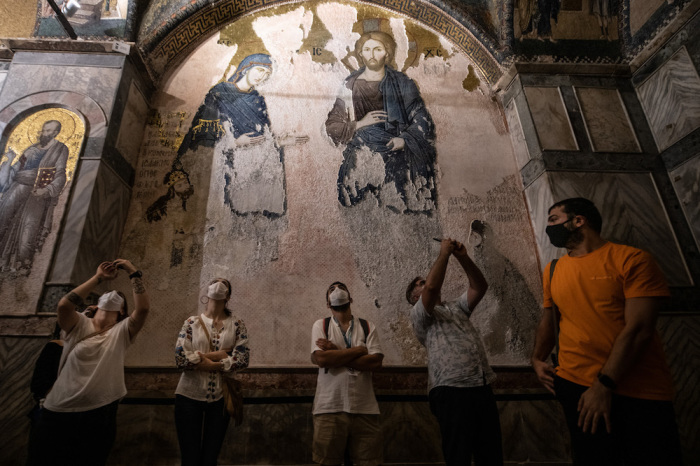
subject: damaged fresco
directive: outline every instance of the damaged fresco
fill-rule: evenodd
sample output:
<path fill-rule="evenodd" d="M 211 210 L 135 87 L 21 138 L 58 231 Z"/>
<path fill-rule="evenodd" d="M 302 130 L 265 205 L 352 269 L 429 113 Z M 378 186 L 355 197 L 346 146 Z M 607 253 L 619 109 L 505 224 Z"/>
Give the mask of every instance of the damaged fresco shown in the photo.
<path fill-rule="evenodd" d="M 489 226 L 483 241 L 469 250 L 493 279 L 492 297 L 484 301 L 478 325 L 486 334 L 487 348 L 495 363 L 525 364 L 538 306 L 539 272 L 525 204 L 520 193 L 510 139 L 499 107 L 475 63 L 439 34 L 376 7 L 336 2 L 288 5 L 240 19 L 206 41 L 167 77 L 154 102 L 138 162 L 134 193 L 121 254 L 138 262 L 154 283 L 154 296 L 168 312 L 156 310 L 159 330 L 134 344 L 141 349 L 131 352 L 132 364 L 169 365 L 171 340 L 183 320 L 200 306 L 201 291 L 213 277 L 225 277 L 233 282 L 232 309 L 250 328 L 253 365 L 307 365 L 311 323 L 327 313 L 324 295 L 329 283 L 338 279 L 346 283 L 353 298 L 353 313 L 378 324 L 387 364 L 425 364 L 425 352 L 412 333 L 404 294 L 407 283 L 418 274 L 426 274 L 438 250 L 432 238 L 447 236 L 467 240 L 473 219 Z M 455 297 L 467 288 L 466 280 L 456 264 L 445 285 L 446 298 Z M 514 296 L 530 296 L 519 309 Z"/>

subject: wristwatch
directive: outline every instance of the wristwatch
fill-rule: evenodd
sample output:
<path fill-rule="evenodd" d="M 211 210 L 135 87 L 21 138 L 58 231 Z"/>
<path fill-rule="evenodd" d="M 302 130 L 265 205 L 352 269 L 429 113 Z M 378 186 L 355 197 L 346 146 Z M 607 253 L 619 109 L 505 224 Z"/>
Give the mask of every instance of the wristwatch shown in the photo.
<path fill-rule="evenodd" d="M 611 390 L 615 390 L 617 386 L 616 382 L 613 379 L 606 375 L 601 372 L 599 372 L 597 376 L 598 380 L 602 385 Z"/>
<path fill-rule="evenodd" d="M 137 270 L 129 275 L 129 279 L 137 278 L 141 278 L 143 275 L 141 271 L 139 270 Z"/>

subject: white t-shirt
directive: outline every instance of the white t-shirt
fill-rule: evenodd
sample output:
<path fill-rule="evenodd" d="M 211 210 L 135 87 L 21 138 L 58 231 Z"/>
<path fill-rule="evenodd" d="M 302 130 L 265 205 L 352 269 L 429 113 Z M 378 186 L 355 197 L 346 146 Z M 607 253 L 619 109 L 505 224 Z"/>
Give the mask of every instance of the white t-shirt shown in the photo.
<path fill-rule="evenodd" d="M 82 341 L 83 337 L 95 332 L 93 320 L 79 313 L 79 319 L 74 328 L 65 336 L 60 373 L 44 403 L 44 407 L 54 412 L 84 412 L 107 405 L 125 396 L 127 392 L 124 380 L 124 358 L 127 347 L 131 344 L 128 328 L 128 317 L 105 332 Z"/>
<path fill-rule="evenodd" d="M 319 368 L 316 391 L 313 406 L 313 415 L 319 414 L 341 412 L 360 414 L 379 414 L 379 410 L 372 384 L 372 373 L 354 370 L 345 367 L 329 368 L 330 369 Z M 378 336 L 375 325 L 369 322 L 369 334 L 364 342 L 364 332 L 358 318 L 354 318 L 351 347 L 366 346 L 369 354 L 382 354 Z M 328 331 L 328 339 L 341 349 L 347 347 L 342 331 L 334 319 L 330 319 Z M 322 350 L 315 343 L 320 338 L 326 338 L 323 327 L 324 319 L 320 319 L 315 322 L 312 329 L 311 342 L 311 353 Z"/>

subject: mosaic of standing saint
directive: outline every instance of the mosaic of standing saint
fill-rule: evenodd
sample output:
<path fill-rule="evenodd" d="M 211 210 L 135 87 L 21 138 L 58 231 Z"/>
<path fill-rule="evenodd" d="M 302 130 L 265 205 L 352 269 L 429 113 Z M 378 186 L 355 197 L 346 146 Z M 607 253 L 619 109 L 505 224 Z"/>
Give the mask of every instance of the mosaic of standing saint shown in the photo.
<path fill-rule="evenodd" d="M 6 153 L 7 161 L 0 168 L 0 191 L 3 195 L 0 199 L 0 271 L 17 271 L 21 274 L 27 275 L 31 269 L 34 253 L 42 248 L 43 244 L 51 229 L 54 208 L 58 201 L 58 197 L 66 183 L 66 167 L 69 155 L 68 147 L 56 139 L 62 128 L 61 122 L 54 120 L 44 122 L 37 142 L 26 149 L 15 163 L 16 154 L 11 149 Z"/>
<path fill-rule="evenodd" d="M 208 93 L 193 120 L 192 125 L 178 151 L 178 160 L 189 150 L 196 150 L 199 146 L 214 147 L 228 134 L 232 136 L 227 142 L 232 145 L 223 147 L 225 162 L 224 178 L 225 182 L 225 203 L 230 206 L 232 212 L 237 215 L 260 214 L 270 218 L 277 218 L 286 212 L 286 203 L 284 169 L 284 147 L 291 144 L 302 144 L 308 141 L 308 137 L 287 135 L 276 137 L 271 132 L 269 115 L 264 97 L 255 89 L 264 83 L 272 74 L 272 60 L 268 54 L 252 54 L 243 59 L 231 78 L 214 86 Z"/>
<path fill-rule="evenodd" d="M 394 39 L 386 33 L 375 31 L 363 34 L 355 46 L 355 54 L 363 65 L 346 79 L 325 124 L 327 134 L 336 145 L 345 144 L 344 159 L 338 174 L 338 201 L 345 206 L 353 206 L 369 196 L 374 196 L 381 205 L 400 213 L 431 213 L 436 205 L 435 166 L 436 157 L 434 124 L 414 81 L 403 73 L 391 67 L 396 47 Z M 378 175 L 376 168 L 381 166 L 384 176 Z"/>

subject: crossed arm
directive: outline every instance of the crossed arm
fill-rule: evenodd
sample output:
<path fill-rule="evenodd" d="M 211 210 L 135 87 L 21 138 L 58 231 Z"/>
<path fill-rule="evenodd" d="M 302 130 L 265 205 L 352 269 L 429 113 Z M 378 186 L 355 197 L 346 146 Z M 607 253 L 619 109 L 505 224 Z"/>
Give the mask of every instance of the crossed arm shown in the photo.
<path fill-rule="evenodd" d="M 380 353 L 369 354 L 366 346 L 360 346 L 343 349 L 338 349 L 336 345 L 329 340 L 321 338 L 316 341 L 316 345 L 323 349 L 314 351 L 311 356 L 311 362 L 322 368 L 348 367 L 354 369 L 362 371 L 374 371 L 381 368 L 384 355 Z"/>

